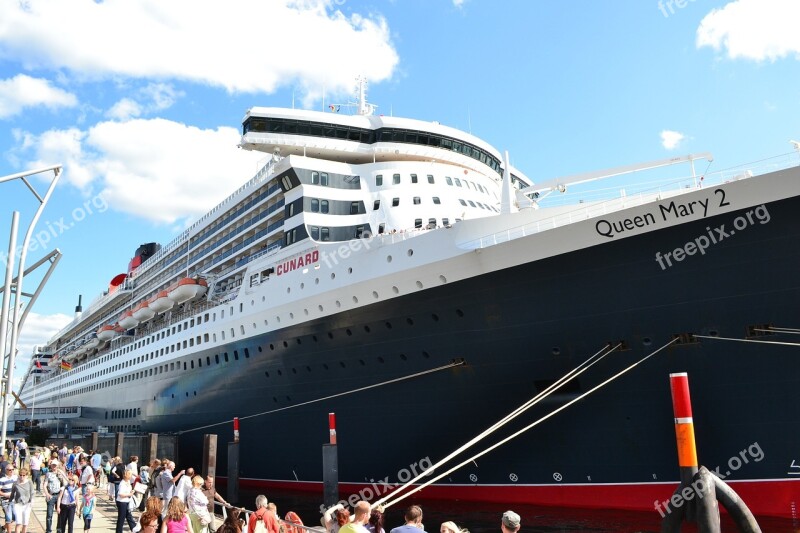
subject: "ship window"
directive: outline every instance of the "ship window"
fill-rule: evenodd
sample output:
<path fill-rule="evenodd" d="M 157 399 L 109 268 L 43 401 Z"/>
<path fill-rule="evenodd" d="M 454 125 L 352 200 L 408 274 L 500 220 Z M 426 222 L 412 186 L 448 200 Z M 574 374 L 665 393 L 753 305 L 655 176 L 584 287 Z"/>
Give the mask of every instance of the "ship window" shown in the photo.
<path fill-rule="evenodd" d="M 314 212 L 319 212 L 319 199 L 313 198 L 312 198 L 310 203 L 311 205 L 311 211 Z"/>
<path fill-rule="evenodd" d="M 379 226 L 378 232 L 379 234 L 383 234 L 385 230 L 385 223 L 380 223 Z"/>
<path fill-rule="evenodd" d="M 315 171 L 311 173 L 311 184 L 316 185 L 320 183 L 320 173 Z"/>
<path fill-rule="evenodd" d="M 434 176 L 432 175 L 427 175 L 427 179 L 429 184 L 433 184 L 435 183 Z"/>
<path fill-rule="evenodd" d="M 375 185 L 378 186 L 382 186 L 383 184 L 383 176 L 379 174 L 380 175 L 376 175 L 375 180 Z"/>
<path fill-rule="evenodd" d="M 445 177 L 446 183 L 451 186 L 453 185 L 453 182 L 451 177 Z"/>
<path fill-rule="evenodd" d="M 373 206 L 373 210 L 378 210 L 380 206 L 380 199 L 376 199 L 378 200 L 375 200 Z"/>
<path fill-rule="evenodd" d="M 220 360 L 219 359 L 219 354 L 215 354 L 215 363 L 218 364 L 219 364 Z"/>
<path fill-rule="evenodd" d="M 281 180 L 285 190 L 289 191 L 292 187 L 292 184 L 290 179 L 288 176 L 284 176 Z"/>
<path fill-rule="evenodd" d="M 312 240 L 319 240 L 320 233 L 319 228 L 318 226 L 309 226 L 311 236 Z"/>
<path fill-rule="evenodd" d="M 229 362 L 229 357 L 227 352 L 224 352 L 224 360 L 226 363 Z"/>
<path fill-rule="evenodd" d="M 290 217 L 294 216 L 294 209 L 295 205 L 292 203 L 290 203 L 288 207 L 288 217 Z"/>
<path fill-rule="evenodd" d="M 449 224 L 449 218 L 444 218 L 442 219 L 442 223 L 444 226 L 448 226 Z"/>
<path fill-rule="evenodd" d="M 393 198 L 392 201 L 392 206 L 394 207 L 399 206 L 399 198 Z"/>
<path fill-rule="evenodd" d="M 434 218 L 430 218 L 429 217 L 428 222 L 429 229 L 435 228 L 436 226 L 436 219 Z"/>
<path fill-rule="evenodd" d="M 320 176 L 320 185 L 324 186 L 328 186 L 329 184 L 329 178 L 327 173 L 321 173 Z"/>
<path fill-rule="evenodd" d="M 466 200 L 460 199 L 459 200 L 460 204 L 463 206 L 467 206 L 466 202 L 464 201 Z"/>
<path fill-rule="evenodd" d="M 417 228 L 421 228 L 422 226 L 422 220 L 421 218 L 417 218 L 416 220 L 415 218 L 414 227 Z"/>
<path fill-rule="evenodd" d="M 394 174 L 393 177 L 393 184 L 396 184 L 394 185 L 400 184 L 400 174 Z"/>
<path fill-rule="evenodd" d="M 365 232 L 366 227 L 364 225 L 360 225 L 355 228 L 355 238 L 359 239 L 363 237 Z"/>
<path fill-rule="evenodd" d="M 420 197 L 414 197 L 413 199 L 413 203 L 414 205 L 418 205 L 422 202 L 421 201 Z"/>
<path fill-rule="evenodd" d="M 359 212 L 359 206 L 360 202 L 356 201 L 352 202 L 351 201 L 350 210 L 350 214 L 358 214 Z"/>
<path fill-rule="evenodd" d="M 235 338 L 235 332 L 234 328 L 231 328 L 230 333 L 231 331 L 231 338 Z"/>
<path fill-rule="evenodd" d="M 193 369 L 194 369 L 194 361 L 192 361 L 194 360 L 190 361 L 190 368 Z"/>
<path fill-rule="evenodd" d="M 439 197 L 433 197 L 432 199 L 434 204 L 439 205 L 441 204 Z"/>
<path fill-rule="evenodd" d="M 477 206 L 481 209 L 485 209 L 485 207 L 479 202 L 478 201 Z"/>
<path fill-rule="evenodd" d="M 459 187 L 462 187 L 461 180 L 457 178 L 455 180 L 455 185 Z"/>
<path fill-rule="evenodd" d="M 411 183 L 414 184 L 418 183 L 418 178 L 417 174 L 411 174 Z"/>
<path fill-rule="evenodd" d="M 329 241 L 330 239 L 329 227 L 323 227 L 321 228 L 320 229 L 320 240 L 325 241 Z"/>
<path fill-rule="evenodd" d="M 468 203 L 469 203 L 471 207 L 476 207 L 475 203 L 473 201 L 469 200 Z"/>
<path fill-rule="evenodd" d="M 322 200 L 321 203 L 321 212 L 324 213 L 328 213 L 329 211 L 329 201 L 327 200 Z"/>

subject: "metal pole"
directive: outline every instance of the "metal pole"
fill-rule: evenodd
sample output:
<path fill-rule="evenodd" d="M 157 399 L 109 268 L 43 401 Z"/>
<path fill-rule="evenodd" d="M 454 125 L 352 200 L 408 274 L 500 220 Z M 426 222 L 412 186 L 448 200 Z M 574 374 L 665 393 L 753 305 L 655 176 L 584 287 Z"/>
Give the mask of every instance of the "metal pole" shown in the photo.
<path fill-rule="evenodd" d="M 6 260 L 6 272 L 2 303 L 2 309 L 0 312 L 0 349 L 2 349 L 2 371 L 6 371 L 6 353 L 8 316 L 13 270 L 15 263 L 15 253 L 18 227 L 19 211 L 14 211 L 12 215 L 12 221 L 9 245 L 9 251 Z M 3 388 L 3 383 L 0 383 L 0 397 L 2 400 L 2 406 L 0 409 L 2 420 L 2 429 L 0 433 L 0 450 L 5 450 L 6 438 L 7 414 L 7 407 L 6 392 Z"/>

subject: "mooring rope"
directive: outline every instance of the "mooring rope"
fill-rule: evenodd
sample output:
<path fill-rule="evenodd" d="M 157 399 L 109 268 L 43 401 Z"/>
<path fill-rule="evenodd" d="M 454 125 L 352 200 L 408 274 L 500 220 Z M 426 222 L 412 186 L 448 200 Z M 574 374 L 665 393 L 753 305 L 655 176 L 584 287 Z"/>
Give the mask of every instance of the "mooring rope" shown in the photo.
<path fill-rule="evenodd" d="M 792 328 L 787 328 L 771 327 L 767 329 L 753 328 L 754 331 L 759 331 L 773 333 L 781 333 L 796 334 L 800 334 L 800 329 Z"/>
<path fill-rule="evenodd" d="M 493 450 L 543 422 L 565 409 L 613 381 L 654 356 L 677 341 L 676 337 L 658 349 L 627 367 L 599 384 L 588 391 L 523 428 L 512 434 L 486 449 L 439 475 L 414 488 L 414 489 L 384 504 L 383 507 L 387 508 L 410 496 L 451 473 L 456 470 Z"/>
<path fill-rule="evenodd" d="M 728 341 L 749 343 L 770 344 L 774 345 L 795 346 L 800 346 L 800 343 L 796 343 L 777 341 L 767 341 L 751 339 L 743 339 L 723 337 L 715 336 L 693 335 L 694 337 L 706 339 Z"/>
<path fill-rule="evenodd" d="M 456 360 L 449 364 L 382 382 L 327 396 L 307 401 L 292 405 L 240 417 L 239 420 L 243 420 L 274 413 L 303 406 L 371 389 L 419 377 L 465 364 L 464 360 Z M 176 434 L 182 434 L 225 424 L 232 423 L 234 419 L 228 419 L 223 421 L 180 431 Z"/>
<path fill-rule="evenodd" d="M 541 401 L 562 386 L 585 371 L 621 346 L 621 342 L 612 348 L 607 343 L 597 352 L 567 373 L 545 389 L 515 409 L 488 428 L 430 467 L 422 473 L 395 489 L 393 493 L 400 492 L 421 479 L 427 472 L 431 472 L 489 435 Z M 390 498 L 392 492 L 370 505 L 377 507 Z"/>

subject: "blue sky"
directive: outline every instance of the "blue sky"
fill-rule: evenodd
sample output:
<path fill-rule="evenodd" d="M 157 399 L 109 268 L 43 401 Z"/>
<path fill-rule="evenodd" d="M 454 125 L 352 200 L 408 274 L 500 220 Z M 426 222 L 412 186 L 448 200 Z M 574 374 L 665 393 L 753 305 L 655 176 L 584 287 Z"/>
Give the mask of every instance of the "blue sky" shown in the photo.
<path fill-rule="evenodd" d="M 792 151 L 789 139 L 800 139 L 800 31 L 800 3 L 796 0 L 561 0 L 557 1 L 433 0 L 240 0 L 236 2 L 128 0 L 0 0 L 0 176 L 47 164 L 64 163 L 64 173 L 38 228 L 57 228 L 44 249 L 58 248 L 65 254 L 23 332 L 19 368 L 24 367 L 32 344 L 43 342 L 70 318 L 79 293 L 87 305 L 127 264 L 138 244 L 151 241 L 165 243 L 254 174 L 260 157 L 236 148 L 242 116 L 249 106 L 292 106 L 322 109 L 325 103 L 347 101 L 359 73 L 370 79 L 369 97 L 381 113 L 436 121 L 469 131 L 511 154 L 512 162 L 535 181 L 581 172 L 700 151 L 713 151 L 717 169 Z M 21 183 L 1 184 L 0 235 L 7 236 L 12 209 L 20 210 L 25 228 L 37 202 Z M 41 248 L 30 253 L 29 263 L 42 256 Z"/>

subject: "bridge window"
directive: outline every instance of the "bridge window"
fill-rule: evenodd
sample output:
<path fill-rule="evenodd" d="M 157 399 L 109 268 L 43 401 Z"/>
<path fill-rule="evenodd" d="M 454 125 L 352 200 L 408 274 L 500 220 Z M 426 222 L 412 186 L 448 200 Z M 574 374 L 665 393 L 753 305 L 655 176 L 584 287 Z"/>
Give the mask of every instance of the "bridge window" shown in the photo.
<path fill-rule="evenodd" d="M 378 210 L 380 206 L 380 199 L 376 199 L 378 200 L 375 200 L 373 206 L 373 210 Z"/>
<path fill-rule="evenodd" d="M 378 186 L 382 186 L 383 184 L 383 176 L 379 174 L 380 175 L 376 175 L 375 180 L 375 185 Z"/>
<path fill-rule="evenodd" d="M 319 172 L 313 171 L 311 174 L 311 183 L 312 185 L 316 185 L 320 184 L 320 176 Z"/>
<path fill-rule="evenodd" d="M 413 199 L 413 203 L 414 205 L 418 205 L 422 202 L 421 201 L 420 197 L 414 197 Z"/>
<path fill-rule="evenodd" d="M 434 204 L 439 205 L 441 204 L 440 199 L 439 197 L 433 197 L 432 199 Z"/>
<path fill-rule="evenodd" d="M 395 207 L 399 206 L 399 197 L 398 199 L 397 197 L 392 199 L 392 206 Z"/>
<path fill-rule="evenodd" d="M 393 184 L 396 184 L 394 185 L 400 184 L 400 174 L 394 174 L 393 177 Z"/>
<path fill-rule="evenodd" d="M 415 218 L 414 227 L 417 228 L 422 228 L 422 220 L 421 218 L 417 218 L 416 220 Z"/>
<path fill-rule="evenodd" d="M 435 183 L 434 176 L 432 175 L 427 175 L 427 179 L 429 184 L 433 184 Z"/>
<path fill-rule="evenodd" d="M 320 208 L 321 213 L 329 213 L 329 201 L 327 200 L 322 200 L 320 206 L 321 204 L 321 210 Z"/>
<path fill-rule="evenodd" d="M 314 212 L 319 212 L 320 206 L 320 204 L 319 199 L 313 198 L 311 200 L 311 211 Z"/>
<path fill-rule="evenodd" d="M 360 202 L 356 201 L 350 203 L 350 214 L 358 214 L 359 212 L 359 206 Z"/>
<path fill-rule="evenodd" d="M 446 184 L 452 186 L 453 184 L 452 178 L 450 177 L 446 177 L 445 176 Z"/>
<path fill-rule="evenodd" d="M 417 184 L 418 182 L 418 178 L 417 174 L 411 174 L 411 183 L 413 184 Z"/>

